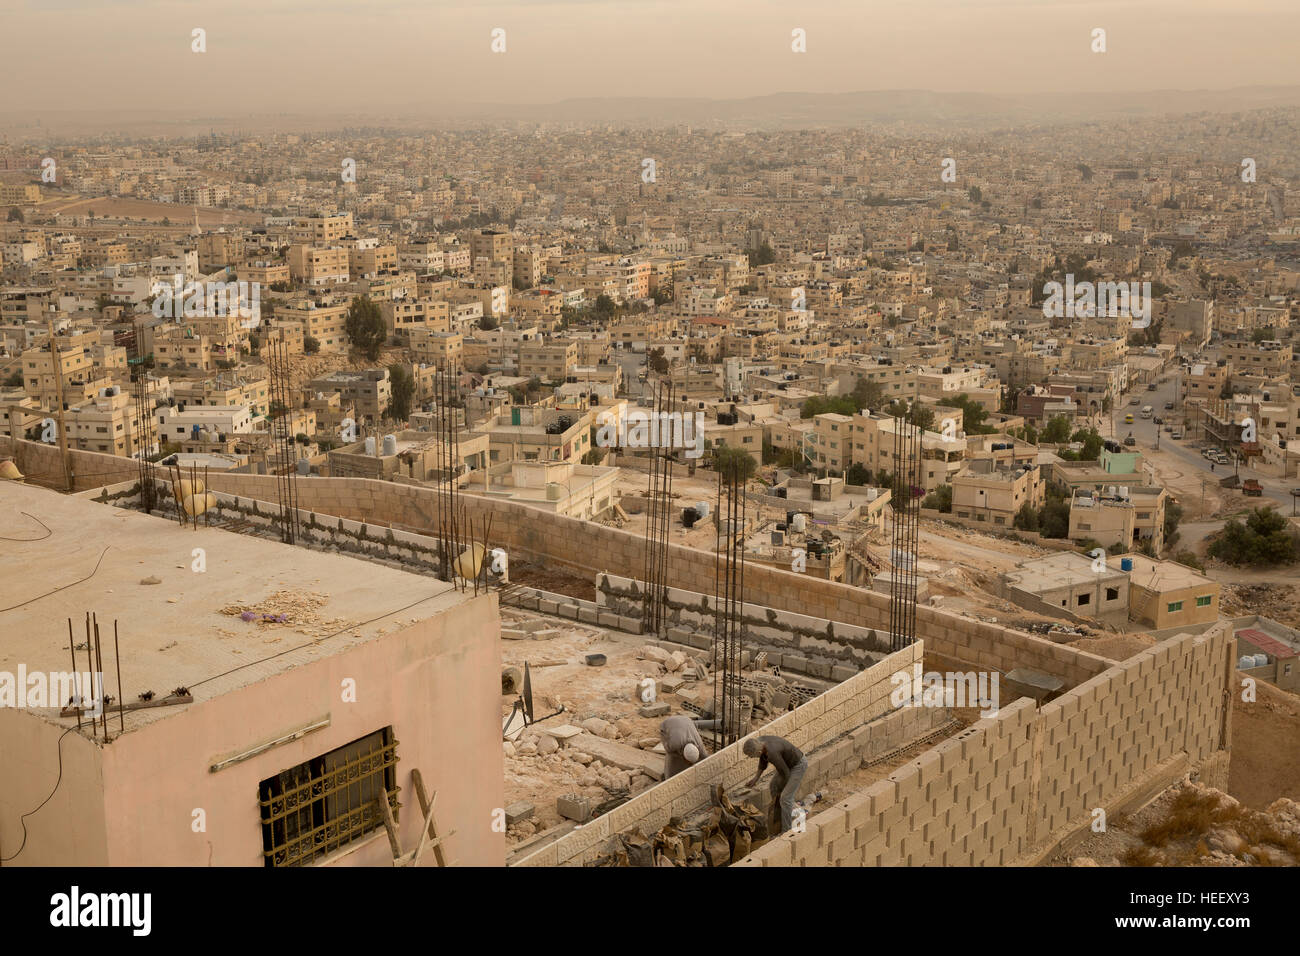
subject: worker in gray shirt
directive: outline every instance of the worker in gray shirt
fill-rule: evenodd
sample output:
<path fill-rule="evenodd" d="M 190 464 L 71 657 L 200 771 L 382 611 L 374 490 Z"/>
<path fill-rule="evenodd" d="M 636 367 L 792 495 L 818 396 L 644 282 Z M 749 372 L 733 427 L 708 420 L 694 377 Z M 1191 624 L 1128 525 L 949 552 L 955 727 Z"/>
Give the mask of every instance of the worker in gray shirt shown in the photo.
<path fill-rule="evenodd" d="M 779 801 L 782 833 L 791 829 L 793 808 L 799 787 L 808 767 L 807 759 L 799 749 L 787 740 L 778 736 L 770 735 L 751 738 L 744 742 L 743 751 L 747 756 L 759 758 L 758 771 L 746 787 L 754 787 L 770 762 L 775 772 L 770 791 L 774 802 Z"/>
<path fill-rule="evenodd" d="M 704 745 L 692 719 L 684 716 L 671 716 L 662 721 L 659 733 L 665 752 L 665 774 L 664 779 L 668 779 L 700 760 L 704 753 Z"/>

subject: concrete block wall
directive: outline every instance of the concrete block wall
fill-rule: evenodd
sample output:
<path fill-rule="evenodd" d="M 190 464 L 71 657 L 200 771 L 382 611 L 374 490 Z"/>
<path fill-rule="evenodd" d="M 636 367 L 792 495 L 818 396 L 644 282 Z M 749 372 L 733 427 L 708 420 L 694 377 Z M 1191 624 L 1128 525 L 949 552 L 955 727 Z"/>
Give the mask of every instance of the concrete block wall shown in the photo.
<path fill-rule="evenodd" d="M 512 556 L 540 561 L 587 576 L 602 572 L 631 577 L 644 575 L 643 536 L 556 515 L 542 509 L 465 494 L 460 497 L 469 518 L 477 524 L 493 515 L 492 544 L 506 548 Z M 958 663 L 1003 671 L 1027 666 L 1059 677 L 1072 687 L 1104 671 L 1111 663 L 1107 659 L 995 624 L 980 623 L 938 608 L 917 607 L 917 633 L 932 653 Z M 870 629 L 888 629 L 890 596 L 775 568 L 752 565 L 746 568 L 746 596 L 752 603 Z M 419 529 L 431 527 L 437 513 L 434 489 L 365 479 L 309 477 L 297 481 L 300 509 L 373 523 L 395 523 Z M 688 590 L 714 578 L 714 556 L 670 543 L 667 585 Z M 94 479 L 80 476 L 103 474 L 102 485 L 130 479 L 136 474 L 134 462 L 97 453 L 73 452 L 78 489 L 98 486 Z M 209 473 L 212 490 L 268 501 L 277 501 L 275 476 Z M 57 449 L 37 443 L 0 438 L 0 449 L 17 447 L 18 457 L 38 466 L 43 463 L 50 475 L 59 474 Z"/>
<path fill-rule="evenodd" d="M 1035 728 L 1041 764 L 1037 801 L 1036 835 L 1045 839 L 1123 792 L 1125 788 L 1180 754 L 1194 767 L 1221 747 L 1232 630 L 1226 623 L 1201 635 L 1189 634 L 1172 637 L 1119 664 L 1042 707 Z"/>
<path fill-rule="evenodd" d="M 504 547 L 512 556 L 538 561 L 586 576 L 601 572 L 631 578 L 644 575 L 644 543 L 643 536 L 579 521 L 518 504 L 462 494 L 461 500 L 470 519 L 476 523 L 493 514 L 492 545 Z M 917 633 L 931 652 L 958 663 L 1005 672 L 1016 667 L 1028 667 L 1058 676 L 1069 686 L 1083 682 L 1110 666 L 1107 659 L 1001 626 L 975 621 L 937 608 L 917 607 Z M 745 569 L 746 597 L 754 604 L 866 629 L 888 629 L 890 595 L 752 564 Z M 319 513 L 428 528 L 437 512 L 433 489 L 363 479 L 306 478 L 297 483 L 300 507 Z M 714 555 L 673 544 L 669 544 L 668 586 L 689 591 L 714 578 Z M 213 489 L 275 501 L 273 476 L 213 475 Z"/>
<path fill-rule="evenodd" d="M 1187 768 L 1218 763 L 1229 740 L 1226 687 L 1231 675 L 1231 629 L 1226 624 L 1206 634 L 1174 636 L 1077 687 L 1040 709 L 1025 697 L 945 741 L 894 774 L 807 820 L 806 833 L 781 835 L 737 864 L 749 866 L 1004 865 L 1030 857 L 1068 833 L 1091 824 L 1095 807 L 1112 808 L 1139 787 L 1159 789 L 1175 781 Z"/>
<path fill-rule="evenodd" d="M 865 751 L 868 745 L 859 738 L 844 746 L 839 738 L 893 711 L 890 696 L 896 686 L 891 678 L 897 671 L 911 672 L 912 666 L 923 658 L 923 648 L 919 642 L 892 654 L 886 659 L 764 726 L 759 733 L 783 736 L 809 755 L 810 768 L 800 792 L 812 789 L 850 761 L 853 747 L 861 745 Z M 608 851 L 608 839 L 637 827 L 649 835 L 666 824 L 672 816 L 686 816 L 709 803 L 711 786 L 718 784 L 733 791 L 752 776 L 757 764 L 742 753 L 743 741 L 738 741 L 673 777 L 650 788 L 618 808 L 513 864 L 517 866 L 581 865 Z M 813 752 L 834 741 L 835 745 L 825 755 Z"/>
<path fill-rule="evenodd" d="M 889 633 L 747 602 L 743 606 L 743 642 L 745 649 L 755 652 L 767 651 L 771 664 L 827 680 L 840 680 L 854 672 L 873 665 L 890 653 Z M 683 627 L 706 635 L 711 634 L 715 623 L 715 595 L 671 587 L 666 590 L 668 629 Z M 599 574 L 596 583 L 596 603 L 621 615 L 640 615 L 645 587 L 642 581 L 610 574 Z"/>

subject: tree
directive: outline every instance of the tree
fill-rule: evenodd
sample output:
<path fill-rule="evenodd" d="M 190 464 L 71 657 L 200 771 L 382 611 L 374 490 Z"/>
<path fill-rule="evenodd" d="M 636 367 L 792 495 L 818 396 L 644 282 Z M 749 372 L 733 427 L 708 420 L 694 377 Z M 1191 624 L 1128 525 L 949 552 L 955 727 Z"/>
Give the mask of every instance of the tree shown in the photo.
<path fill-rule="evenodd" d="M 597 316 L 602 319 L 607 319 L 615 314 L 616 306 L 612 298 L 605 294 L 601 294 L 596 299 L 594 305 L 594 310 Z"/>
<path fill-rule="evenodd" d="M 353 301 L 348 309 L 345 321 L 345 328 L 353 347 L 372 361 L 378 359 L 380 350 L 387 337 L 387 328 L 378 305 L 366 295 L 362 295 Z"/>
<path fill-rule="evenodd" d="M 856 408 L 860 411 L 865 408 L 874 409 L 881 407 L 885 401 L 884 390 L 878 382 L 864 377 L 858 377 L 851 395 Z"/>
<path fill-rule="evenodd" d="M 969 435 L 991 433 L 996 430 L 991 426 L 983 425 L 984 420 L 989 416 L 987 410 L 978 402 L 969 398 L 966 394 L 962 393 L 956 397 L 942 400 L 938 404 L 948 407 L 957 408 L 962 411 L 962 430 Z"/>
<path fill-rule="evenodd" d="M 851 416 L 859 410 L 852 398 L 842 396 L 833 398 L 822 396 L 815 396 L 805 401 L 801 409 L 801 418 L 808 419 L 820 414 L 833 413 Z"/>
<path fill-rule="evenodd" d="M 647 355 L 647 365 L 653 371 L 659 374 L 667 374 L 671 365 L 666 358 L 664 349 L 661 347 L 650 349 Z"/>
<path fill-rule="evenodd" d="M 751 267 L 760 266 L 772 263 L 776 261 L 776 255 L 770 243 L 764 241 L 758 248 L 745 250 L 747 256 Z"/>
<path fill-rule="evenodd" d="M 101 292 L 96 296 L 95 305 L 96 309 L 101 315 L 107 307 L 113 304 L 110 296 L 106 293 Z"/>
<path fill-rule="evenodd" d="M 1067 538 L 1069 530 L 1069 503 L 1061 499 L 1057 498 L 1050 500 L 1044 504 L 1039 513 L 1040 532 L 1044 537 L 1053 538 Z"/>
<path fill-rule="evenodd" d="M 12 372 L 4 381 L 4 386 L 9 388 L 20 387 L 24 384 L 23 372 L 19 369 Z"/>
<path fill-rule="evenodd" d="M 22 223 L 25 221 L 24 215 L 19 207 L 15 206 L 9 210 L 6 221 Z"/>
<path fill-rule="evenodd" d="M 1294 563 L 1300 556 L 1300 535 L 1290 531 L 1286 517 L 1276 512 L 1271 505 L 1253 510 L 1244 525 L 1237 519 L 1230 519 L 1206 551 L 1209 556 L 1232 564 L 1269 565 Z"/>
<path fill-rule="evenodd" d="M 1103 438 L 1095 428 L 1078 429 L 1069 439 L 1073 442 L 1079 442 L 1083 444 L 1083 448 L 1078 455 L 1078 460 L 1087 461 L 1093 461 L 1097 460 L 1104 442 Z"/>
<path fill-rule="evenodd" d="M 982 192 L 980 187 L 972 185 L 968 190 L 968 197 L 971 202 L 978 203 L 982 200 Z"/>
<path fill-rule="evenodd" d="M 477 324 L 478 328 L 483 331 L 493 331 L 499 327 L 499 322 L 493 316 L 484 314 L 479 320 Z"/>
<path fill-rule="evenodd" d="M 403 364 L 392 364 L 389 368 L 391 391 L 388 413 L 389 417 L 404 422 L 409 418 L 415 390 L 414 378 Z"/>
<path fill-rule="evenodd" d="M 1039 528 L 1039 513 L 1029 502 L 1025 502 L 1014 517 L 1013 528 L 1030 532 L 1037 532 Z"/>
<path fill-rule="evenodd" d="M 859 463 L 853 463 L 846 472 L 845 479 L 846 484 L 860 486 L 870 486 L 873 480 L 871 471 Z"/>
<path fill-rule="evenodd" d="M 926 496 L 922 503 L 923 508 L 936 509 L 942 513 L 952 513 L 952 498 L 953 488 L 947 484 L 938 486 Z"/>
<path fill-rule="evenodd" d="M 1178 503 L 1167 500 L 1166 504 L 1163 531 L 1164 540 L 1166 548 L 1171 547 L 1177 540 L 1179 536 L 1179 525 L 1184 514 L 1184 510 Z"/>
<path fill-rule="evenodd" d="M 581 464 L 586 465 L 601 465 L 609 451 L 605 448 L 599 447 L 593 447 L 586 452 L 582 457 Z"/>
<path fill-rule="evenodd" d="M 313 336 L 307 334 L 304 338 L 304 352 L 308 355 L 313 355 L 319 352 L 320 348 L 320 341 Z"/>
<path fill-rule="evenodd" d="M 734 477 L 742 482 L 746 481 L 754 475 L 757 466 L 752 456 L 744 448 L 727 446 L 720 446 L 713 449 L 711 467 L 729 480 Z"/>
<path fill-rule="evenodd" d="M 1042 433 L 1041 440 L 1045 443 L 1062 443 L 1067 441 L 1070 434 L 1070 419 L 1064 415 L 1058 415 L 1050 419 Z"/>

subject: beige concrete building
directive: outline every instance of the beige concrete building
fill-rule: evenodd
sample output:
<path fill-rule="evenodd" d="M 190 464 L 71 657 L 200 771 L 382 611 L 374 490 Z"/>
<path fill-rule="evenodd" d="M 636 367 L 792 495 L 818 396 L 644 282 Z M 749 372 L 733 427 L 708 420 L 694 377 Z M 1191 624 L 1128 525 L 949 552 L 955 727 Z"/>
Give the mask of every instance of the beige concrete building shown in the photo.
<path fill-rule="evenodd" d="M 1021 562 L 1016 569 L 999 575 L 998 594 L 1028 610 L 1051 614 L 1060 609 L 1072 617 L 1090 618 L 1121 627 L 1129 620 L 1130 586 L 1128 574 L 1120 570 L 1107 568 L 1100 572 L 1095 569 L 1093 559 L 1076 552 L 1062 552 L 1037 559 Z"/>
<path fill-rule="evenodd" d="M 414 849 L 424 825 L 412 772 L 418 770 L 427 793 L 437 792 L 436 814 L 448 858 L 464 866 L 501 866 L 505 860 L 505 837 L 487 823 L 504 803 L 500 700 L 500 622 L 495 594 L 464 593 L 431 577 L 204 526 L 182 529 L 173 521 L 11 482 L 5 490 L 11 506 L 41 515 L 53 535 L 0 550 L 0 600 L 6 608 L 30 597 L 32 582 L 67 577 L 65 541 L 112 542 L 112 551 L 97 569 L 94 604 L 99 620 L 121 631 L 121 696 L 130 706 L 150 691 L 154 706 L 121 712 L 110 705 L 105 741 L 102 723 L 60 715 L 60 705 L 85 685 L 70 674 L 65 617 L 82 618 L 86 596 L 74 592 L 10 611 L 5 626 L 12 669 L 50 676 L 56 690 L 0 709 L 0 749 L 13 772 L 0 775 L 0 838 L 10 866 L 391 866 L 394 858 L 378 801 L 391 803 L 401 849 Z M 222 611 L 236 605 L 289 615 L 284 623 L 246 623 Z M 184 552 L 204 548 L 208 572 L 175 569 L 181 538 Z M 311 649 L 273 654 L 265 642 L 278 632 L 286 646 L 308 640 Z M 161 587 L 139 587 L 139 578 L 149 568 L 164 579 Z M 119 696 L 107 652 L 104 663 L 113 697 Z M 274 592 L 295 595 L 287 606 Z M 431 851 L 419 865 L 437 864 Z"/>
<path fill-rule="evenodd" d="M 1109 557 L 1108 564 L 1112 569 L 1128 570 L 1130 582 L 1130 618 L 1155 630 L 1208 623 L 1219 618 L 1220 586 L 1217 582 L 1187 566 L 1172 561 L 1151 559 L 1136 553 Z"/>
<path fill-rule="evenodd" d="M 1045 484 L 1037 464 L 1007 469 L 997 468 L 989 458 L 969 462 L 966 470 L 951 479 L 952 493 L 952 513 L 957 517 L 987 523 L 991 526 L 1011 528 L 1017 514 L 1024 505 L 1037 508 L 1043 503 Z"/>

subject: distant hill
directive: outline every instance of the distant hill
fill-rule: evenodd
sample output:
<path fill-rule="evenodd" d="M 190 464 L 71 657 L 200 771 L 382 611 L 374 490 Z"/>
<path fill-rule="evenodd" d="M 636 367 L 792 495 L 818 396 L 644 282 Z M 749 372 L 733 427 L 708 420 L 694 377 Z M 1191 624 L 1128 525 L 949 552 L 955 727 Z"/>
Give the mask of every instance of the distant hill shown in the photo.
<path fill-rule="evenodd" d="M 600 97 L 566 99 L 552 104 L 443 103 L 388 107 L 381 113 L 348 114 L 283 113 L 206 116 L 156 111 L 0 111 L 0 134 L 12 141 L 47 141 L 52 137 L 185 137 L 215 133 L 306 132 L 356 128 L 463 128 L 520 123 L 569 124 L 586 126 L 649 127 L 676 125 L 739 129 L 782 129 L 900 123 L 919 127 L 976 128 L 1025 124 L 1037 125 L 1193 113 L 1233 113 L 1280 107 L 1300 107 L 1299 85 L 1207 90 L 1166 90 L 1108 93 L 1043 93 L 1001 94 L 892 90 L 839 93 L 782 93 L 739 99 Z"/>

